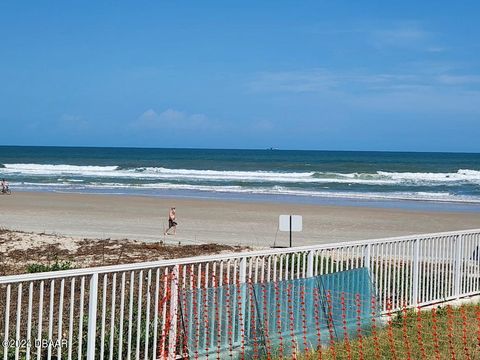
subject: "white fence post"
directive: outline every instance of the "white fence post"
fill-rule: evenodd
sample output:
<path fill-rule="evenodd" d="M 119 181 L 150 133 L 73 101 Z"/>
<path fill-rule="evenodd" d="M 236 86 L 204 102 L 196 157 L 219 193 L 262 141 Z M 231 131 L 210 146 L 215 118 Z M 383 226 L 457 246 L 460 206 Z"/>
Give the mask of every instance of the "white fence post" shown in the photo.
<path fill-rule="evenodd" d="M 306 277 L 313 277 L 314 275 L 314 266 L 315 256 L 314 258 L 315 251 L 312 250 L 308 252 L 307 263 L 307 272 Z"/>
<path fill-rule="evenodd" d="M 419 298 L 419 269 L 420 263 L 419 265 L 420 259 L 420 241 L 419 239 L 415 239 L 413 243 L 413 260 L 412 279 L 413 283 L 412 284 L 412 305 L 415 306 L 418 304 Z"/>
<path fill-rule="evenodd" d="M 98 273 L 93 273 L 90 280 L 89 295 L 88 325 L 87 346 L 87 360 L 95 360 L 96 333 L 97 313 L 98 289 Z"/>
<path fill-rule="evenodd" d="M 9 323 L 10 315 L 9 317 L 10 312 L 11 290 L 11 286 L 9 283 L 7 286 L 6 294 L 5 315 L 5 327 L 3 347 L 4 355 L 3 359 L 8 360 L 9 346 L 8 347 L 9 341 Z M 41 339 L 40 335 L 38 339 Z"/>
<path fill-rule="evenodd" d="M 371 270 L 371 244 L 367 244 L 366 247 L 366 249 L 364 257 L 364 265 L 369 271 L 371 277 L 372 277 Z"/>
<path fill-rule="evenodd" d="M 247 259 L 248 258 L 244 257 L 240 260 L 239 273 L 239 281 L 241 284 L 246 282 L 246 275 L 247 263 Z"/>
<path fill-rule="evenodd" d="M 172 271 L 172 279 L 170 284 L 171 288 L 170 305 L 170 327 L 169 331 L 168 360 L 172 360 L 176 359 L 177 330 L 178 306 L 179 297 L 178 294 L 179 265 L 175 265 Z"/>
<path fill-rule="evenodd" d="M 455 271 L 454 276 L 454 294 L 457 299 L 460 297 L 461 293 L 462 271 L 463 248 L 462 243 L 463 236 L 456 235 L 455 238 L 455 263 L 454 267 Z"/>
<path fill-rule="evenodd" d="M 247 300 L 248 302 L 247 294 L 248 296 L 246 281 L 247 283 L 247 258 L 243 257 L 240 261 L 239 268 L 239 282 L 238 286 L 241 291 L 241 298 L 237 300 L 241 301 L 241 306 L 238 308 L 239 314 L 242 317 L 243 321 L 238 323 L 239 329 L 238 333 L 240 338 L 241 339 L 247 335 L 247 324 L 249 320 L 249 313 L 247 310 Z M 240 323 L 244 327 L 240 329 Z"/>

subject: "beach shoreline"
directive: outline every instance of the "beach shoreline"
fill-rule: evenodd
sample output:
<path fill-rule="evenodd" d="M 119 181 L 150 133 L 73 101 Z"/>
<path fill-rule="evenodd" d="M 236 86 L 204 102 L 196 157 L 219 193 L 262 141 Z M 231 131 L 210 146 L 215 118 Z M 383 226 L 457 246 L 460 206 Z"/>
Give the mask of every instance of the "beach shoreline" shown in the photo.
<path fill-rule="evenodd" d="M 278 216 L 282 214 L 297 214 L 303 216 L 304 230 L 294 234 L 293 246 L 308 245 L 446 231 L 480 228 L 480 216 L 474 212 L 455 212 L 347 206 L 225 200 L 160 197 L 43 192 L 17 192 L 10 196 L 1 196 L 0 201 L 2 215 L 0 226 L 7 229 L 100 239 L 125 239 L 176 244 L 193 244 L 214 243 L 255 247 L 288 246 L 288 234 L 278 231 Z M 163 236 L 167 220 L 169 206 L 176 206 L 179 224 L 176 236 Z"/>
<path fill-rule="evenodd" d="M 124 191 L 118 191 L 118 189 L 104 189 L 58 190 L 41 188 L 33 190 L 27 190 L 20 188 L 14 191 L 20 193 L 38 193 L 75 194 L 119 196 L 150 197 L 164 199 L 180 199 L 233 202 L 252 203 L 286 204 L 343 207 L 358 207 L 422 211 L 433 212 L 461 212 L 480 213 L 480 203 L 475 201 L 448 200 L 416 199 L 399 198 L 395 199 L 391 198 L 372 198 L 337 196 L 320 196 L 298 195 L 272 194 L 240 193 L 232 193 L 217 191 L 181 190 L 176 189 L 170 190 L 143 191 L 139 189 Z"/>
<path fill-rule="evenodd" d="M 39 192 L 100 193 L 184 198 L 232 200 L 257 202 L 300 203 L 316 205 L 342 205 L 444 211 L 480 211 L 480 193 L 478 189 L 480 178 L 480 154 L 442 153 L 313 151 L 281 150 L 277 151 L 249 150 L 140 148 L 36 147 L 0 147 L 1 152 L 0 167 L 2 177 L 6 178 L 14 191 Z"/>

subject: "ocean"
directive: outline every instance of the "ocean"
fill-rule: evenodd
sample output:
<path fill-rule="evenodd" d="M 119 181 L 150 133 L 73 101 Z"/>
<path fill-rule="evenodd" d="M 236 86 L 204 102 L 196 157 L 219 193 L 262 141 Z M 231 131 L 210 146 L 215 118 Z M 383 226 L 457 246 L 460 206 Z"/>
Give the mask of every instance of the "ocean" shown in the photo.
<path fill-rule="evenodd" d="M 276 201 L 316 203 L 372 202 L 390 204 L 423 203 L 472 205 L 480 209 L 480 154 L 325 151 L 243 150 L 119 148 L 56 147 L 22 147 L 2 146 L 0 150 L 0 176 L 8 180 L 13 191 L 40 191 L 133 194 L 155 196 L 175 196 L 199 198 L 246 199 L 256 199 Z"/>

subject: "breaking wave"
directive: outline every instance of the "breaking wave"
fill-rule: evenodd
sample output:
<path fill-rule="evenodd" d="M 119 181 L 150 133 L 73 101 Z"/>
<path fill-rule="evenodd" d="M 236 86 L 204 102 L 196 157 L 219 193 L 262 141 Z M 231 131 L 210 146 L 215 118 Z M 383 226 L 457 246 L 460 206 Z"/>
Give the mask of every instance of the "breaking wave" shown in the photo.
<path fill-rule="evenodd" d="M 237 171 L 202 170 L 190 169 L 173 169 L 161 167 L 142 167 L 104 166 L 55 165 L 45 164 L 5 164 L 2 173 L 15 175 L 56 176 L 100 177 L 116 178 L 193 180 L 216 181 L 241 181 L 283 183 L 332 183 L 378 185 L 412 184 L 425 185 L 460 183 L 480 184 L 480 171 L 465 169 L 460 169 L 456 172 L 446 173 L 412 172 L 392 172 L 378 171 L 374 173 L 345 173 L 323 172 Z"/>
<path fill-rule="evenodd" d="M 139 189 L 150 191 L 161 190 L 183 190 L 211 192 L 310 196 L 336 198 L 409 200 L 447 201 L 480 203 L 480 170 L 460 169 L 454 172 L 395 172 L 379 171 L 368 173 L 353 172 L 349 173 L 313 171 L 248 171 L 196 169 L 177 169 L 162 167 L 142 167 L 110 165 L 106 166 L 73 165 L 65 164 L 17 164 L 13 163 L 0 165 L 2 175 L 8 178 L 12 185 L 25 189 L 39 189 L 43 188 L 72 190 L 113 189 L 132 191 Z M 464 188 L 471 188 L 466 193 Z"/>

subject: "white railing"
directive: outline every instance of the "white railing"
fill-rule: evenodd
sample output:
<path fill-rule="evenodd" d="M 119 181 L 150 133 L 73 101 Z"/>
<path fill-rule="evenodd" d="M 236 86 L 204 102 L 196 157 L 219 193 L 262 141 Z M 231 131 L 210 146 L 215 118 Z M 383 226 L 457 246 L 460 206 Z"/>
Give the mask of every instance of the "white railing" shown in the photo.
<path fill-rule="evenodd" d="M 0 352 L 5 360 L 13 358 L 40 359 L 56 357 L 70 359 L 156 359 L 166 357 L 174 358 L 182 341 L 178 333 L 182 298 L 179 294 L 197 289 L 227 287 L 231 284 L 276 282 L 291 279 L 299 279 L 364 267 L 369 269 L 381 311 L 397 310 L 403 307 L 424 306 L 480 293 L 480 230 L 416 235 L 383 239 L 358 241 L 283 249 L 276 249 L 114 266 L 0 277 Z M 219 329 L 227 328 L 227 324 L 219 324 Z"/>

